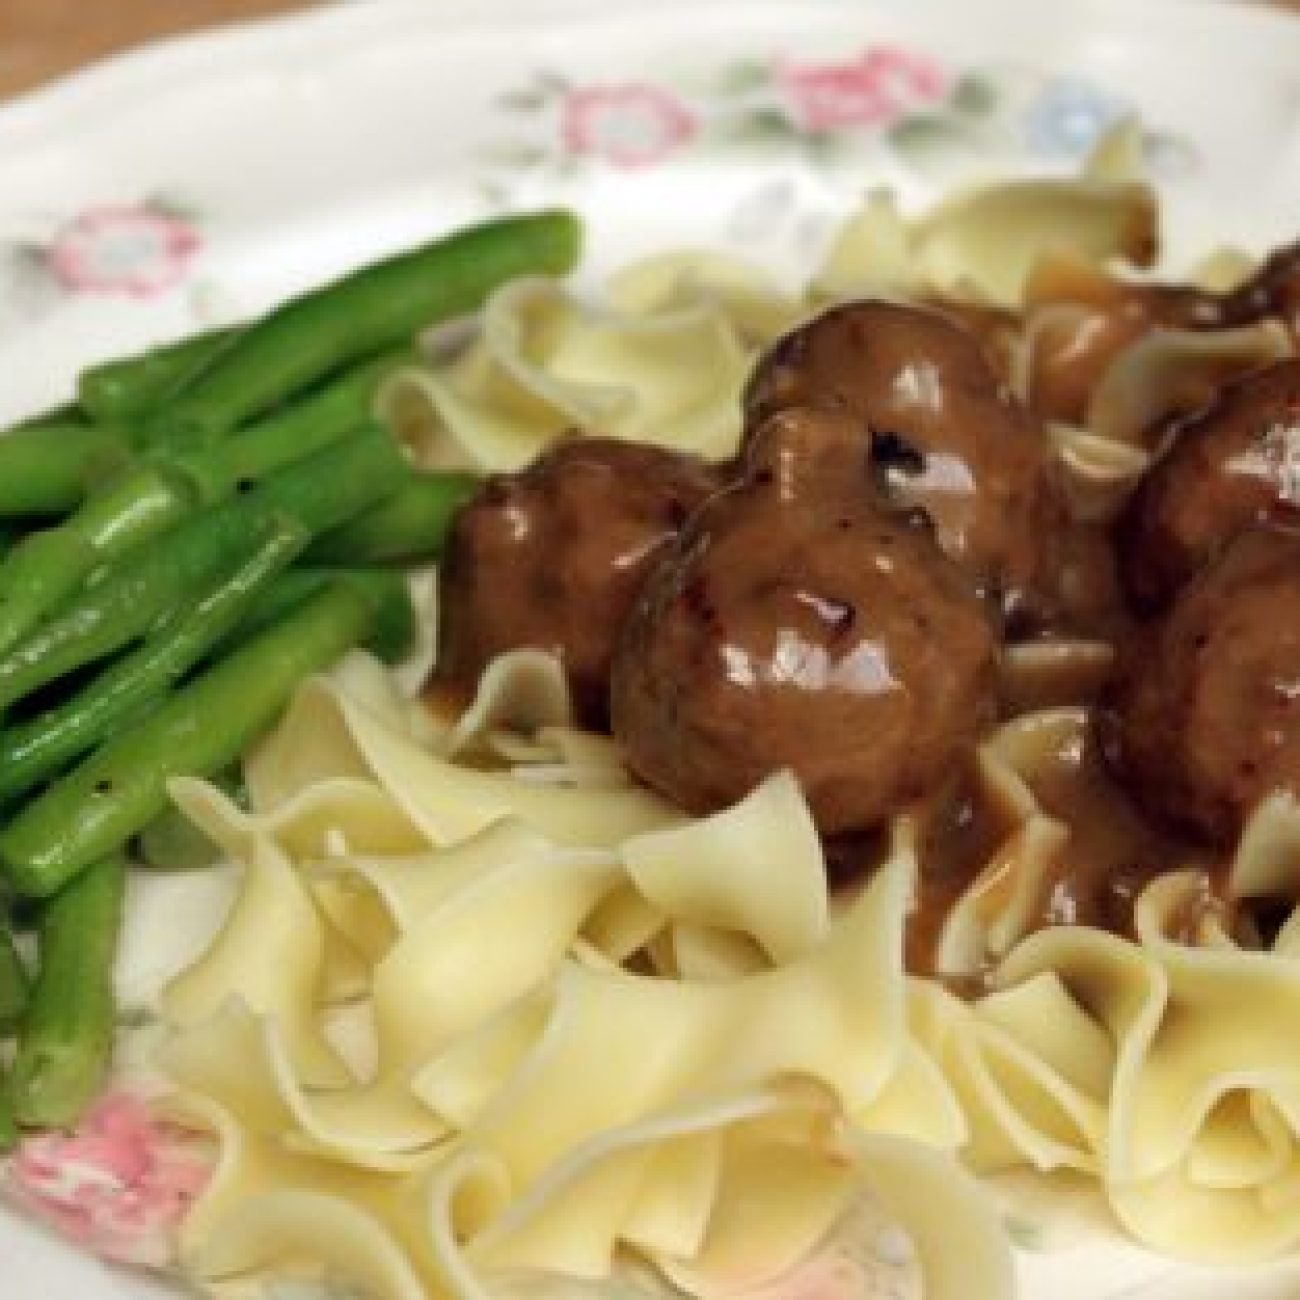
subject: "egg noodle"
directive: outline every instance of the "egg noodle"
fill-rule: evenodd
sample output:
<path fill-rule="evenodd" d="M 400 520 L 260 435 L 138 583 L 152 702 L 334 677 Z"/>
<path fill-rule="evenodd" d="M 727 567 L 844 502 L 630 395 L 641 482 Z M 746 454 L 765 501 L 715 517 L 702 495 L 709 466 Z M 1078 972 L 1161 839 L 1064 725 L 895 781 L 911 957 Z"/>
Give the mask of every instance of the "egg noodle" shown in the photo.
<path fill-rule="evenodd" d="M 1030 711 L 1007 722 L 981 745 L 978 777 L 1009 829 L 939 931 L 937 969 L 954 977 L 986 972 L 980 994 L 965 998 L 904 969 L 904 933 L 923 853 L 907 817 L 895 820 L 883 861 L 852 897 L 829 897 L 822 849 L 796 781 L 778 771 L 732 809 L 693 819 L 627 778 L 616 743 L 574 729 L 559 665 L 539 652 L 514 652 L 491 665 L 468 712 L 445 724 L 405 697 L 378 663 L 359 653 L 305 689 L 248 763 L 249 812 L 200 781 L 177 782 L 175 799 L 243 870 L 241 890 L 213 946 L 168 988 L 162 1067 L 176 1086 L 167 1109 L 217 1138 L 217 1173 L 183 1227 L 184 1271 L 212 1294 L 242 1295 L 282 1270 L 341 1278 L 376 1300 L 487 1297 L 561 1278 L 633 1287 L 639 1266 L 684 1295 L 710 1297 L 757 1289 L 796 1266 L 865 1203 L 908 1236 L 917 1287 L 930 1300 L 1011 1295 L 1011 1256 L 990 1199 L 971 1175 L 1007 1170 L 1070 1171 L 1094 1180 L 1125 1229 L 1155 1250 L 1210 1261 L 1255 1261 L 1300 1242 L 1300 922 L 1285 924 L 1270 949 L 1244 950 L 1204 906 L 1205 880 L 1173 861 L 1136 902 L 1136 941 L 1073 924 L 1034 929 L 1071 828 L 1039 805 L 1034 773 L 1088 730 L 1086 707 Z M 661 257 L 618 276 L 599 308 L 554 283 L 518 282 L 493 295 L 469 350 L 398 378 L 383 400 L 425 463 L 517 469 L 572 426 L 728 458 L 738 445 L 740 390 L 760 349 L 825 302 L 868 294 L 909 297 L 937 291 L 1014 307 L 1043 259 L 1150 261 L 1156 208 L 1120 132 L 1079 180 L 1015 182 L 961 194 L 916 220 L 876 194 L 846 226 L 806 295 L 788 295 L 750 268 L 718 256 Z M 1279 332 L 1263 327 L 1207 338 L 1166 331 L 1123 351 L 1099 386 L 1086 427 L 1051 431 L 1077 503 L 1103 517 L 1145 469 L 1150 454 L 1137 436 L 1211 350 L 1225 374 L 1289 349 Z M 1246 828 L 1229 881 L 1236 894 L 1294 893 L 1300 813 L 1279 795 Z M 1104 642 L 1011 651 L 1104 665 Z"/>

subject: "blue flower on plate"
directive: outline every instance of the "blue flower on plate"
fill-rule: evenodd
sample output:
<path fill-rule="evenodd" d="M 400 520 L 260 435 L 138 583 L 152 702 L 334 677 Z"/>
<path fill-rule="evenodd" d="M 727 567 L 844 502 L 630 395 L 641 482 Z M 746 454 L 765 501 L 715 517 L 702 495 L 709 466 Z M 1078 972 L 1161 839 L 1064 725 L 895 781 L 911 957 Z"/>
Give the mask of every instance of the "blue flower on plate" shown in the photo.
<path fill-rule="evenodd" d="M 1036 153 L 1072 158 L 1083 158 L 1110 127 L 1133 111 L 1132 105 L 1088 82 L 1073 78 L 1053 78 L 1043 87 L 1025 109 L 1022 124 L 1028 143 Z"/>

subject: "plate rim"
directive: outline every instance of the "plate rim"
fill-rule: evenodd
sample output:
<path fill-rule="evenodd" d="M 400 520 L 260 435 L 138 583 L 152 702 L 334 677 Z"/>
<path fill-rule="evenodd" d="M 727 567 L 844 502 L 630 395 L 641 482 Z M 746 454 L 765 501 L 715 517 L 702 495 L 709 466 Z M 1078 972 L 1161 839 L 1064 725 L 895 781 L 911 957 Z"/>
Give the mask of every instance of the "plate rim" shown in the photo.
<path fill-rule="evenodd" d="M 436 19 L 451 35 L 502 26 L 539 28 L 624 22 L 639 16 L 636 9 L 607 0 L 531 0 L 521 16 L 515 0 L 386 0 L 334 0 L 309 9 L 237 20 L 192 32 L 162 37 L 105 57 L 0 103 L 0 149 L 40 146 L 43 133 L 58 140 L 99 119 L 104 110 L 166 90 L 194 90 L 196 83 L 216 84 L 235 70 L 246 71 L 245 54 L 282 55 L 304 39 L 323 46 L 398 37 L 403 30 L 424 30 Z M 1300 41 L 1300 17 L 1259 0 L 1144 0 L 1139 11 L 1129 0 L 1054 0 L 1050 12 L 1058 21 L 1064 12 L 1128 31 L 1149 28 L 1177 17 L 1184 36 L 1192 35 L 1188 23 L 1217 32 L 1228 30 Z M 927 10 L 940 14 L 962 0 L 815 0 L 819 6 L 885 13 L 892 10 L 909 18 Z M 705 0 L 711 7 L 777 11 L 780 7 L 807 12 L 808 0 Z M 1044 16 L 1042 0 L 964 0 L 1007 15 Z M 697 11 L 701 0 L 657 0 L 656 15 L 668 6 Z"/>

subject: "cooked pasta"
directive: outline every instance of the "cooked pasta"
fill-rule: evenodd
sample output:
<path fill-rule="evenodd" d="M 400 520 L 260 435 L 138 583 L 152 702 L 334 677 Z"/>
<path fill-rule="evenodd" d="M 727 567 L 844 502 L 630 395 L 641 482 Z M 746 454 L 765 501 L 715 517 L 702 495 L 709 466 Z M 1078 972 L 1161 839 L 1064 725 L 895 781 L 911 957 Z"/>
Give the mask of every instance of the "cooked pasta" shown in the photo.
<path fill-rule="evenodd" d="M 359 653 L 308 686 L 248 764 L 249 810 L 202 783 L 178 782 L 175 800 L 243 871 L 239 894 L 213 946 L 169 987 L 162 1067 L 175 1085 L 170 1111 L 216 1135 L 215 1177 L 184 1227 L 183 1267 L 212 1294 L 235 1296 L 249 1277 L 323 1268 L 379 1300 L 570 1294 L 614 1276 L 631 1291 L 709 1297 L 764 1287 L 867 1221 L 902 1228 L 926 1300 L 1011 1295 L 1010 1249 L 973 1174 L 1066 1172 L 1089 1181 L 1132 1237 L 1165 1253 L 1216 1262 L 1254 1261 L 1300 1245 L 1300 974 L 1296 920 L 1255 941 L 1207 888 L 1207 862 L 1160 840 L 1161 869 L 1133 884 L 1133 933 L 1109 932 L 1076 878 L 1085 848 L 1111 870 L 1114 845 L 1084 824 L 1101 799 L 1090 702 L 1116 659 L 1104 635 L 1004 647 L 999 664 L 1004 720 L 979 745 L 971 801 L 988 828 L 969 880 L 945 896 L 926 972 L 905 961 L 910 923 L 943 863 L 911 814 L 895 816 L 864 884 L 833 895 L 814 817 L 793 773 L 780 769 L 723 810 L 694 817 L 631 779 L 618 743 L 577 728 L 558 660 L 529 648 L 493 660 L 466 707 L 445 714 L 411 703 L 378 663 Z M 885 194 L 868 195 L 804 293 L 794 294 L 731 258 L 674 254 L 629 269 L 598 305 L 549 282 L 516 283 L 495 294 L 469 347 L 398 378 L 385 400 L 425 464 L 516 470 L 577 427 L 730 459 L 740 446 L 743 388 L 759 349 L 826 303 L 867 293 L 898 299 L 958 298 L 982 309 L 1018 308 L 1054 274 L 1101 275 L 1116 258 L 1146 268 L 1155 256 L 1155 202 L 1138 175 L 1132 134 L 1119 131 L 1078 181 L 1023 181 L 966 192 L 912 220 Z M 1108 523 L 1157 453 L 1149 431 L 1202 390 L 1294 350 L 1281 326 L 1253 324 L 1210 334 L 1163 328 L 1128 341 L 1101 371 L 1084 414 L 1048 431 L 1076 517 Z M 1262 803 L 1241 833 L 1228 876 L 1228 901 L 1296 894 L 1300 814 L 1289 794 Z M 1027 392 L 1037 345 L 1082 310 L 1046 302 L 1031 310 L 1007 378 Z M 1204 274 L 1217 285 L 1241 274 L 1235 258 Z M 1061 805 L 1063 783 L 1082 794 L 1077 818 Z"/>
<path fill-rule="evenodd" d="M 820 849 L 796 786 L 779 774 L 733 811 L 685 824 L 639 795 L 612 804 L 606 787 L 554 786 L 544 817 L 522 769 L 478 774 L 494 790 L 493 821 L 445 824 L 425 811 L 458 796 L 465 775 L 341 689 L 321 681 L 299 698 L 294 715 L 260 758 L 259 789 L 276 788 L 278 803 L 246 814 L 206 785 L 182 783 L 175 797 L 247 869 L 242 894 L 216 945 L 169 990 L 168 1007 L 178 1027 L 162 1056 L 188 1115 L 219 1113 L 223 1163 L 187 1229 L 189 1267 L 208 1284 L 304 1251 L 300 1235 L 320 1212 L 340 1219 L 332 1264 L 385 1297 L 420 1293 L 476 1294 L 494 1272 L 531 1268 L 602 1277 L 621 1246 L 639 1251 L 701 1296 L 764 1280 L 797 1263 L 873 1180 L 873 1142 L 858 1129 L 862 1116 L 896 1116 L 895 1130 L 956 1141 L 958 1117 L 933 1069 L 908 1038 L 900 936 L 915 863 L 904 838 L 869 890 L 831 923 Z M 632 893 L 656 927 L 691 944 L 744 936 L 757 958 L 752 967 L 697 974 L 629 969 L 620 945 L 604 950 L 609 905 Z M 363 962 L 368 1072 L 341 1072 L 321 991 L 335 948 Z M 1006 1257 L 985 1246 L 981 1295 L 1006 1291 Z M 980 1215 L 959 1183 L 944 1196 L 977 1236 Z M 878 1148 L 922 1178 L 935 1167 L 897 1144 Z M 302 834 L 311 800 L 311 818 L 331 817 L 332 847 Z M 959 1272 L 937 1245 L 922 1265 L 937 1278 Z M 559 807 L 601 801 L 602 817 L 574 820 Z M 351 774 L 347 782 L 319 783 L 316 764 Z M 362 1253 L 404 1263 L 385 1277 Z M 321 1206 L 330 1189 L 347 1204 Z M 917 1114 L 917 1083 L 930 1093 Z"/>

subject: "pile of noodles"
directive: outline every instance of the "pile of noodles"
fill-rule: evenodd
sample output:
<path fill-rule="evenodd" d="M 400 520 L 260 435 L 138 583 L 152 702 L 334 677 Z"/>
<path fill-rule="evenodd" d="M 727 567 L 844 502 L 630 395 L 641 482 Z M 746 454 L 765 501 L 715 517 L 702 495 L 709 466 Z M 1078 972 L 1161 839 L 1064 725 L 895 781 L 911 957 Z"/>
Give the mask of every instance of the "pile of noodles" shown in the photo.
<path fill-rule="evenodd" d="M 524 651 L 496 661 L 458 723 L 439 725 L 364 655 L 308 686 L 248 766 L 251 812 L 198 781 L 177 784 L 176 799 L 244 872 L 237 899 L 213 946 L 168 988 L 162 1067 L 177 1087 L 168 1109 L 217 1136 L 218 1171 L 184 1226 L 183 1268 L 213 1293 L 239 1295 L 271 1273 L 343 1278 L 376 1300 L 539 1294 L 735 1294 L 778 1279 L 822 1244 L 902 1229 L 908 1250 L 877 1252 L 896 1294 L 993 1299 L 1011 1294 L 1010 1254 L 980 1185 L 961 1171 L 1068 1170 L 1093 1179 L 1129 1233 L 1160 1251 L 1218 1261 L 1253 1261 L 1300 1242 L 1300 921 L 1283 926 L 1270 950 L 1242 950 L 1208 912 L 1186 932 L 1203 879 L 1171 862 L 1136 903 L 1136 942 L 1077 925 L 1032 931 L 1071 829 L 1038 806 L 1033 773 L 1087 730 L 1086 707 L 1022 714 L 981 746 L 979 779 L 1011 829 L 941 929 L 938 968 L 949 974 L 988 971 L 983 994 L 965 999 L 904 971 L 903 934 L 920 867 L 910 824 L 899 818 L 885 859 L 851 900 L 828 897 L 822 850 L 795 780 L 777 772 L 734 809 L 692 819 L 629 780 L 614 741 L 574 730 L 557 664 Z M 717 257 L 660 258 L 621 275 L 598 307 L 551 282 L 521 282 L 496 293 L 469 350 L 400 379 L 385 400 L 423 462 L 515 469 L 572 426 L 728 457 L 737 446 L 740 390 L 759 349 L 824 302 L 866 293 L 905 297 L 937 291 L 1013 307 L 1043 258 L 1140 260 L 1151 247 L 1154 204 L 1118 137 L 1079 181 L 1021 182 L 962 194 L 915 220 L 876 194 L 848 224 L 806 295 L 786 295 L 751 268 Z M 1136 434 L 1208 348 L 1249 363 L 1286 347 L 1264 328 L 1206 339 L 1164 331 L 1128 349 L 1102 380 L 1085 428 L 1052 430 L 1081 507 L 1104 516 L 1143 470 L 1149 453 Z M 1240 894 L 1294 892 L 1300 819 L 1281 797 L 1258 812 L 1239 849 L 1231 881 Z M 1083 642 L 1016 654 L 1104 664 L 1110 647 Z"/>

